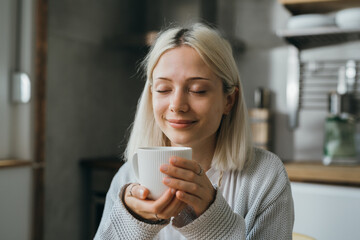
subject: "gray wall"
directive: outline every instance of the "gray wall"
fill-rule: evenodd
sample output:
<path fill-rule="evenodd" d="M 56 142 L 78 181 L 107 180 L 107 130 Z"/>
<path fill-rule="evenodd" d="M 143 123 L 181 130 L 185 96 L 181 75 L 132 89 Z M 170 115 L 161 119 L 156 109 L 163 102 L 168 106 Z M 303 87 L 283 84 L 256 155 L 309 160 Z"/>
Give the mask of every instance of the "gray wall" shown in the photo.
<path fill-rule="evenodd" d="M 21 71 L 28 74 L 32 82 L 32 86 L 35 86 L 34 80 L 34 5 L 33 1 L 26 1 L 19 7 L 16 1 L 2 0 L 0 3 L 0 14 L 1 18 L 0 25 L 1 34 L 0 43 L 0 159 L 8 158 L 17 159 L 24 159 L 31 160 L 33 152 L 32 144 L 33 128 L 32 113 L 33 107 L 32 102 L 27 104 L 16 104 L 11 101 L 12 80 L 11 77 L 14 72 Z"/>
<path fill-rule="evenodd" d="M 123 150 L 122 143 L 126 130 L 131 123 L 142 84 L 142 80 L 136 76 L 136 62 L 143 55 L 143 51 L 135 50 L 125 50 L 120 47 L 118 36 L 142 32 L 144 23 L 140 1 L 127 0 L 119 1 L 115 0 L 93 1 L 69 0 L 63 1 L 49 0 L 48 50 L 47 100 L 46 113 L 46 169 L 45 192 L 45 239 L 80 239 L 82 228 L 81 212 L 82 208 L 82 201 L 81 169 L 78 161 L 83 158 L 109 156 L 116 156 Z"/>
<path fill-rule="evenodd" d="M 274 118 L 274 123 L 272 127 L 275 133 L 272 137 L 274 146 L 273 151 L 277 153 L 282 159 L 293 159 L 293 133 L 287 129 L 286 104 L 286 95 L 285 90 L 286 86 L 287 62 L 287 47 L 285 43 L 275 35 L 276 30 L 285 28 L 287 20 L 290 15 L 276 0 L 269 1 L 263 0 L 254 1 L 248 0 L 244 1 L 236 0 L 231 1 L 219 1 L 221 4 L 219 15 L 219 23 L 220 27 L 227 30 L 228 34 L 244 41 L 245 45 L 245 52 L 236 56 L 244 92 L 245 100 L 249 109 L 254 107 L 254 91 L 259 87 L 264 87 L 269 88 L 272 92 L 272 106 Z"/>
<path fill-rule="evenodd" d="M 32 81 L 32 86 L 35 86 L 34 77 L 34 57 L 33 53 L 34 45 L 34 1 L 30 0 L 25 1 L 18 7 L 18 1 L 8 0 L 1 0 L 0 3 L 0 99 L 0 160 L 14 159 L 33 160 L 33 101 L 26 104 L 16 104 L 12 102 L 10 93 L 12 85 L 11 78 L 11 74 L 16 70 L 26 72 Z M 30 239 L 32 216 L 32 170 L 30 166 L 25 167 L 0 168 L 0 239 Z M 17 25 L 21 22 L 19 31 L 16 31 Z M 19 57 L 17 62 L 16 58 L 17 54 Z M 16 11 L 19 7 L 19 13 Z"/>

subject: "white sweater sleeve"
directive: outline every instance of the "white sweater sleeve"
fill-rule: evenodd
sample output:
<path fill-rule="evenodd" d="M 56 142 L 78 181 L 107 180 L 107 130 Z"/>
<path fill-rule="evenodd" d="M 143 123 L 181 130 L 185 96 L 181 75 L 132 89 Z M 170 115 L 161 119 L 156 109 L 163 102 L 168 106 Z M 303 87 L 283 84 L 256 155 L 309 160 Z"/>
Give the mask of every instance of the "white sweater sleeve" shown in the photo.
<path fill-rule="evenodd" d="M 255 220 L 253 225 L 251 229 L 248 229 L 247 238 L 253 240 L 257 239 L 259 240 L 263 239 L 272 240 L 288 240 L 292 239 L 292 234 L 294 219 L 294 213 L 290 184 L 288 183 L 284 189 L 280 193 L 276 199 L 267 206 L 264 210 L 259 212 L 259 214 Z"/>
<path fill-rule="evenodd" d="M 182 225 L 188 223 L 187 217 L 179 215 L 178 217 L 173 220 L 173 226 L 183 235 L 188 239 L 230 239 L 245 240 L 246 231 L 245 226 L 245 222 L 244 218 L 237 214 L 235 214 L 226 201 L 223 197 L 220 191 L 217 191 L 216 198 L 212 205 L 200 216 L 190 223 L 186 225 Z"/>
<path fill-rule="evenodd" d="M 122 170 L 120 170 L 113 179 L 109 190 L 106 196 L 106 200 L 103 215 L 101 221 L 94 239 L 99 240 L 132 239 L 153 239 L 157 235 L 160 230 L 168 224 L 166 221 L 165 224 L 153 224 L 144 222 L 137 219 L 127 210 L 119 196 L 122 196 L 121 190 L 125 184 L 125 180 L 121 178 L 121 174 Z"/>

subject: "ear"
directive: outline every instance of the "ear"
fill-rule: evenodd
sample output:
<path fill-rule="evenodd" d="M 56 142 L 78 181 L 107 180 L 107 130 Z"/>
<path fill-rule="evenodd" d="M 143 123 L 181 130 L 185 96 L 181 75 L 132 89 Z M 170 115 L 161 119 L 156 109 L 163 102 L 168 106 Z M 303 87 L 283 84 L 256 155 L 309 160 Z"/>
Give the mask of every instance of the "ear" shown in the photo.
<path fill-rule="evenodd" d="M 235 103 L 238 98 L 239 89 L 236 86 L 235 89 L 231 94 L 227 94 L 226 98 L 226 102 L 223 115 L 228 115 L 232 109 Z"/>

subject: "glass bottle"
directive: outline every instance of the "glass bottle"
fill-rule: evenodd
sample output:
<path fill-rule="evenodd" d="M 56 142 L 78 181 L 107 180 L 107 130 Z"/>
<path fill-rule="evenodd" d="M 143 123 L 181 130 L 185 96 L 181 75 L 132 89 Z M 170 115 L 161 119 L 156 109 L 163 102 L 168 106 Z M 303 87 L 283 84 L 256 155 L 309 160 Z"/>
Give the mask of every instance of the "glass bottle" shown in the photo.
<path fill-rule="evenodd" d="M 323 164 L 327 165 L 334 164 L 354 164 L 358 163 L 357 144 L 356 145 L 357 139 L 357 125 L 354 113 L 354 105 L 355 103 L 353 95 L 348 93 L 344 94 L 340 94 L 332 91 L 329 95 L 329 114 L 325 122 L 325 133 L 323 157 Z"/>

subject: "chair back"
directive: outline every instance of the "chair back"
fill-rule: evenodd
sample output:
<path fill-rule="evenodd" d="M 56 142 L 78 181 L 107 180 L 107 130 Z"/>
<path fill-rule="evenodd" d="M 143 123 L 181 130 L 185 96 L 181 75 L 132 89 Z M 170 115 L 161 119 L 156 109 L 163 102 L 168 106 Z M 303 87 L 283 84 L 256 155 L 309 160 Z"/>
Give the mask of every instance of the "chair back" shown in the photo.
<path fill-rule="evenodd" d="M 293 240 L 316 240 L 316 239 L 306 235 L 297 233 L 293 233 Z"/>

